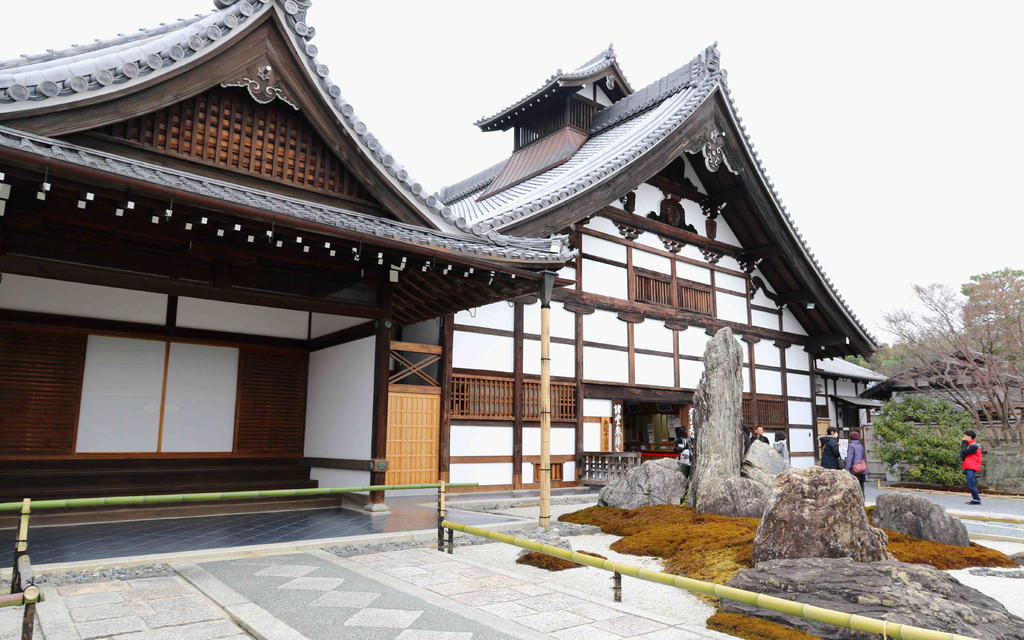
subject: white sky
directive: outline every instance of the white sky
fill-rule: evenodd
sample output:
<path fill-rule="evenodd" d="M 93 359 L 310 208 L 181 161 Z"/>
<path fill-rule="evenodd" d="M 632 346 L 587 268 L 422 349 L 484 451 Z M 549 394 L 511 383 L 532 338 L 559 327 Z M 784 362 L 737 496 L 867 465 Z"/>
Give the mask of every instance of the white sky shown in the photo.
<path fill-rule="evenodd" d="M 636 90 L 690 61 L 704 47 L 717 40 L 735 102 L 770 178 L 825 272 L 869 330 L 885 342 L 881 311 L 913 305 L 911 285 L 939 282 L 957 286 L 973 275 L 1006 267 L 1023 268 L 1024 207 L 1011 193 L 1024 171 L 1024 97 L 1020 67 L 1024 60 L 1024 2 L 814 2 L 520 1 L 509 3 L 315 0 L 308 14 L 322 62 L 362 120 L 412 175 L 432 192 L 505 158 L 511 152 L 511 133 L 482 133 L 471 124 L 500 110 L 539 87 L 557 68 L 572 69 L 613 43 L 622 69 Z M 0 6 L 0 60 L 107 37 L 213 9 L 212 0 L 153 2 L 134 0 L 4 0 Z"/>

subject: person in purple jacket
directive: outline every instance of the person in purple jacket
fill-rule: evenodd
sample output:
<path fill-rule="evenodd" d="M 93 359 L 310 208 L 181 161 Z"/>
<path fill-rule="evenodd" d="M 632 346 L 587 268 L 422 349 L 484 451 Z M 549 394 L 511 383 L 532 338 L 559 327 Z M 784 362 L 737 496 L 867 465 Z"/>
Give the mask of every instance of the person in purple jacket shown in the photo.
<path fill-rule="evenodd" d="M 861 439 L 860 433 L 856 431 L 850 431 L 850 442 L 848 447 L 845 468 L 848 471 L 856 477 L 859 483 L 863 496 L 865 489 L 865 480 L 867 473 L 866 468 L 860 472 L 854 472 L 853 467 L 857 462 L 865 460 L 865 449 Z"/>

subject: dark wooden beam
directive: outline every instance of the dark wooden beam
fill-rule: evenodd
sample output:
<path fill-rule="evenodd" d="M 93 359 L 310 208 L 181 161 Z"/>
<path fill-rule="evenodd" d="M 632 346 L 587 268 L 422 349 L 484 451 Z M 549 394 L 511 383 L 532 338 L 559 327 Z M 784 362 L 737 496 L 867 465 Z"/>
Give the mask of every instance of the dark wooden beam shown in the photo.
<path fill-rule="evenodd" d="M 309 341 L 309 351 L 316 351 L 361 339 L 375 335 L 377 322 L 371 321 L 324 335 Z"/>

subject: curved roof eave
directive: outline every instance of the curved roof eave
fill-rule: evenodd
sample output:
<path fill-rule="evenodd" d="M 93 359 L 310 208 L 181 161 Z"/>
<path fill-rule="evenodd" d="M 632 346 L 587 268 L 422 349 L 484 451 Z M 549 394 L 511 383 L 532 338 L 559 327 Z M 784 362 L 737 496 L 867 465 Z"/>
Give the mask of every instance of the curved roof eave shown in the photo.
<path fill-rule="evenodd" d="M 35 109 L 51 104 L 62 104 L 99 96 L 114 95 L 167 75 L 224 47 L 267 11 L 274 11 L 295 53 L 340 127 L 355 141 L 357 147 L 395 191 L 430 225 L 439 230 L 457 231 L 446 218 L 446 208 L 438 196 L 427 191 L 383 146 L 342 96 L 340 88 L 330 80 L 328 67 L 317 60 L 318 48 L 310 41 L 317 31 L 304 21 L 310 2 L 290 0 L 215 0 L 217 10 L 129 35 L 62 50 L 0 62 L 0 110 L 10 113 Z"/>

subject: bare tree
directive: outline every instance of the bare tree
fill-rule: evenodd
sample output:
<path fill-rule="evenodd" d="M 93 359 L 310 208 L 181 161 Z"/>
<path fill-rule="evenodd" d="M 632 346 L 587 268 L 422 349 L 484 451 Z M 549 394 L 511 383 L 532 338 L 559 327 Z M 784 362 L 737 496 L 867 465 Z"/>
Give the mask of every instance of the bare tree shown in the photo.
<path fill-rule="evenodd" d="M 1024 312 L 1024 271 L 1005 269 L 1000 271 L 974 276 L 959 292 L 948 286 L 936 284 L 914 287 L 915 294 L 924 306 L 923 314 L 899 309 L 883 315 L 889 329 L 898 339 L 893 351 L 901 370 L 893 375 L 900 383 L 946 399 L 970 412 L 978 428 L 999 427 L 1003 438 L 1015 442 L 1024 440 Z"/>

